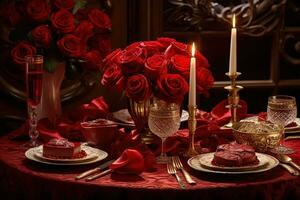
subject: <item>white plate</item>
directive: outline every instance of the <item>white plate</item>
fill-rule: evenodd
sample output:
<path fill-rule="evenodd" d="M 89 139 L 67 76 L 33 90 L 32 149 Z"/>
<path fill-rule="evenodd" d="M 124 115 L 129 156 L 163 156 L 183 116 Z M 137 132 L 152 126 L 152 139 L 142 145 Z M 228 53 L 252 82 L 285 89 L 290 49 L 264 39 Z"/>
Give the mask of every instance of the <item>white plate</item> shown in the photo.
<path fill-rule="evenodd" d="M 249 168 L 241 170 L 240 166 L 236 168 L 232 167 L 230 170 L 218 169 L 218 167 L 214 168 L 212 168 L 206 167 L 201 164 L 201 161 L 203 164 L 203 160 L 211 160 L 211 158 L 214 153 L 215 152 L 211 153 L 201 154 L 191 158 L 188 161 L 188 165 L 192 168 L 198 171 L 213 173 L 224 174 L 242 174 L 257 173 L 266 171 L 271 169 L 275 167 L 279 164 L 278 160 L 272 156 L 265 154 L 260 153 L 256 153 L 258 157 L 258 159 L 262 161 L 263 162 L 267 162 L 267 164 L 265 164 L 257 168 Z"/>
<path fill-rule="evenodd" d="M 44 157 L 43 154 L 43 147 L 41 144 L 40 146 L 34 149 L 35 154 L 34 154 L 37 158 L 48 161 L 55 162 L 81 162 L 94 159 L 98 157 L 98 153 L 97 149 L 88 146 L 82 145 L 81 144 L 81 149 L 85 151 L 87 155 L 85 157 L 81 158 L 70 159 L 52 158 Z"/>
<path fill-rule="evenodd" d="M 122 109 L 118 111 L 112 113 L 113 118 L 114 118 L 122 122 L 129 124 L 134 124 L 134 121 L 133 121 L 129 112 L 128 109 Z M 189 115 L 188 111 L 184 110 L 182 110 L 181 121 L 181 122 L 189 120 L 188 119 Z"/>
<path fill-rule="evenodd" d="M 298 125 L 297 126 L 289 127 L 285 127 L 285 133 L 299 133 L 300 131 L 300 118 L 296 118 L 294 122 Z M 252 116 L 254 117 L 249 117 L 242 120 L 240 121 L 245 121 L 256 122 L 258 121 L 258 117 L 256 116 Z"/>
<path fill-rule="evenodd" d="M 27 158 L 30 160 L 41 163 L 52 165 L 70 165 L 68 166 L 77 165 L 83 165 L 95 163 L 100 161 L 106 158 L 108 155 L 105 151 L 90 147 L 86 146 L 83 147 L 89 149 L 89 153 L 90 151 L 93 155 L 94 154 L 91 158 L 87 160 L 77 161 L 71 161 L 66 162 L 62 161 L 57 161 L 57 162 L 53 160 L 46 160 L 35 155 L 41 150 L 37 149 L 41 147 L 36 147 L 28 149 L 25 153 L 26 158 Z"/>

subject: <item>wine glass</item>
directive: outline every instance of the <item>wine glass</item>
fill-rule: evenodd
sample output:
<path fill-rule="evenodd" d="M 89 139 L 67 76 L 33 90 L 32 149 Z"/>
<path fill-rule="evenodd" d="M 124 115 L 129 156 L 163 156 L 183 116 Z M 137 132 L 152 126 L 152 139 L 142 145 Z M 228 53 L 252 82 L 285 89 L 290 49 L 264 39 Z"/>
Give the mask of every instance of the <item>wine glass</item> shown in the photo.
<path fill-rule="evenodd" d="M 284 95 L 278 95 L 276 96 L 272 96 L 268 98 L 267 119 L 268 120 L 273 123 L 280 125 L 284 127 L 289 124 L 293 122 L 296 118 L 297 114 L 297 109 L 295 97 Z M 282 144 L 284 140 L 284 132 L 282 135 L 281 144 L 274 150 L 278 153 L 283 154 L 289 154 L 294 152 L 293 149 L 285 147 Z"/>
<path fill-rule="evenodd" d="M 39 133 L 37 129 L 37 121 L 38 123 L 37 114 L 37 106 L 40 102 L 42 93 L 42 89 L 43 67 L 43 56 L 41 55 L 27 55 L 29 56 L 25 56 L 26 70 L 26 81 L 27 97 L 27 101 L 29 120 L 29 136 L 31 140 L 28 144 L 24 145 L 30 147 L 34 147 L 38 146 L 37 139 L 39 135 Z"/>
<path fill-rule="evenodd" d="M 154 102 L 150 107 L 150 109 L 148 121 L 148 125 L 152 133 L 153 133 L 162 139 L 162 147 L 160 156 L 156 158 L 157 163 L 163 163 L 161 164 L 168 163 L 170 159 L 166 156 L 164 145 L 166 138 L 172 135 L 179 129 L 180 125 L 180 107 L 178 104 L 172 103 L 168 103 L 162 100 L 154 100 Z"/>

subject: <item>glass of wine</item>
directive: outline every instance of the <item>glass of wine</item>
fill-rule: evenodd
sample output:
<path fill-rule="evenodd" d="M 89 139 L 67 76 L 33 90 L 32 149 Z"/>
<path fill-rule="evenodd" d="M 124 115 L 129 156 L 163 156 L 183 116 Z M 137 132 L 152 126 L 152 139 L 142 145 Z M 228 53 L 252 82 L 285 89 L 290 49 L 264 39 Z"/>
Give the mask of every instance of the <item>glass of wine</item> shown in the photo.
<path fill-rule="evenodd" d="M 29 136 L 31 140 L 28 144 L 24 145 L 30 147 L 34 147 L 38 146 L 37 139 L 39 135 L 39 133 L 37 129 L 37 106 L 40 102 L 42 93 L 42 89 L 43 67 L 43 56 L 41 55 L 27 55 L 29 56 L 25 56 L 26 70 L 26 81 L 27 97 L 27 101 L 29 120 Z"/>
<path fill-rule="evenodd" d="M 164 102 L 166 101 L 156 99 L 150 107 L 150 109 L 148 121 L 148 125 L 150 129 L 150 131 L 162 139 L 162 147 L 160 156 L 156 158 L 157 163 L 161 163 L 164 164 L 169 162 L 169 158 L 167 157 L 165 152 L 164 143 L 167 138 L 168 137 L 172 135 L 179 129 L 180 125 L 180 106 L 177 104 Z"/>
<path fill-rule="evenodd" d="M 276 124 L 280 125 L 284 127 L 293 122 L 294 122 L 297 116 L 297 109 L 295 97 L 284 95 L 278 95 L 276 96 L 271 96 L 268 98 L 267 119 L 269 121 L 275 124 Z M 294 150 L 283 146 L 284 137 L 284 133 L 283 132 L 280 145 L 275 149 L 276 153 L 285 154 L 289 154 L 294 152 Z"/>

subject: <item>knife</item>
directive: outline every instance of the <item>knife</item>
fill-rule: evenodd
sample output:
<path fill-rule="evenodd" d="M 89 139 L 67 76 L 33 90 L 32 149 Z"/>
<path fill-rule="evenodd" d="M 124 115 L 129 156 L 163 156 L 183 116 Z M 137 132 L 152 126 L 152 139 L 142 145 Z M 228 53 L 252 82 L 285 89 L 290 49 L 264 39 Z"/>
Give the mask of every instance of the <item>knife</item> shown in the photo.
<path fill-rule="evenodd" d="M 112 170 L 110 169 L 108 169 L 100 173 L 94 174 L 96 175 L 89 176 L 89 177 L 84 180 L 86 181 L 91 181 L 98 178 L 108 174 L 112 172 Z"/>
<path fill-rule="evenodd" d="M 74 178 L 77 180 L 78 180 L 90 175 L 96 173 L 100 172 L 109 166 L 114 160 L 110 160 L 93 169 L 86 171 L 79 175 Z"/>

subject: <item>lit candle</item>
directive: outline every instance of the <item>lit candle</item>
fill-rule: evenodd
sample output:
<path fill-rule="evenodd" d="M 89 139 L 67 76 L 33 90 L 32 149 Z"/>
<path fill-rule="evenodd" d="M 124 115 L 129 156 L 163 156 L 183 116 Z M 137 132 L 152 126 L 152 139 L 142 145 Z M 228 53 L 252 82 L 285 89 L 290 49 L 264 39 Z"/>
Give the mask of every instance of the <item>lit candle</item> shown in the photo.
<path fill-rule="evenodd" d="M 196 60 L 194 56 L 195 56 L 195 45 L 193 42 L 192 49 L 192 55 L 190 63 L 190 71 L 189 88 L 189 106 L 195 106 L 196 104 Z"/>
<path fill-rule="evenodd" d="M 230 53 L 229 70 L 229 75 L 231 75 L 236 74 L 237 68 L 237 59 L 236 44 L 237 30 L 235 26 L 236 21 L 235 19 L 235 15 L 234 13 L 232 22 L 231 37 Z"/>

